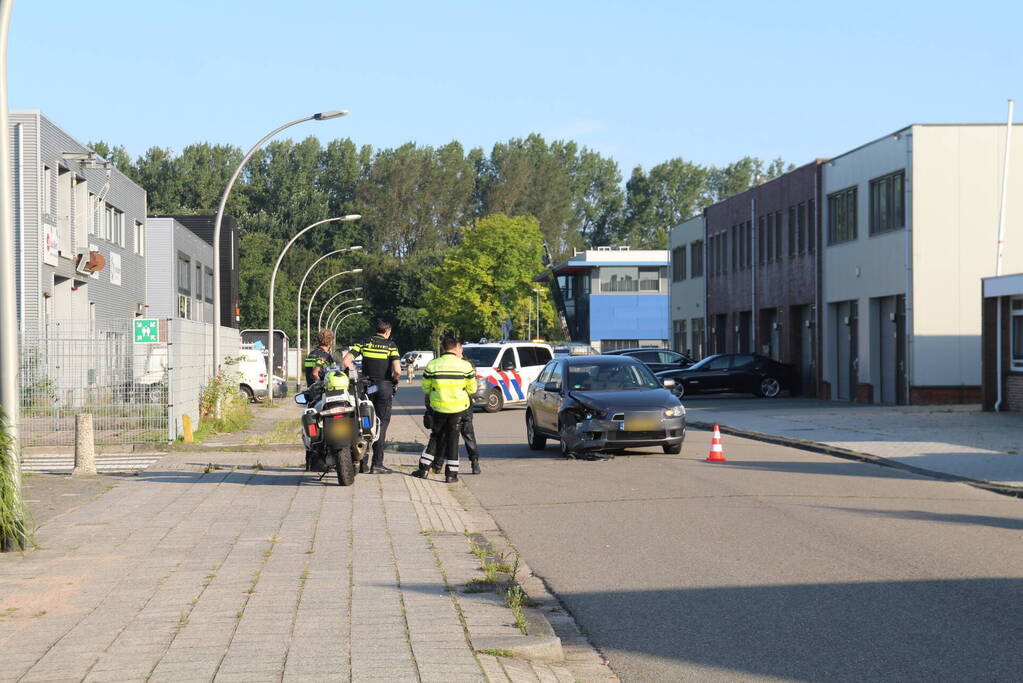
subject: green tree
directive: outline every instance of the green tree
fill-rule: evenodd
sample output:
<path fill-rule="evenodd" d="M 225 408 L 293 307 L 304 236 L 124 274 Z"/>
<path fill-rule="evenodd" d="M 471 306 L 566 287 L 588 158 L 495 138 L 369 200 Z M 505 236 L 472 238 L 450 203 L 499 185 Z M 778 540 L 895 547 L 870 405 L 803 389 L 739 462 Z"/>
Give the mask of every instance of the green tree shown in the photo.
<path fill-rule="evenodd" d="M 519 330 L 525 331 L 525 322 L 533 305 L 534 277 L 543 270 L 543 238 L 538 221 L 531 217 L 509 217 L 500 213 L 480 219 L 477 224 L 464 230 L 462 242 L 449 252 L 437 269 L 427 293 L 428 310 L 437 333 L 448 330 L 467 338 L 500 338 L 504 319 L 511 319 Z M 549 327 L 554 319 L 554 310 L 547 295 L 541 300 L 541 319 Z"/>

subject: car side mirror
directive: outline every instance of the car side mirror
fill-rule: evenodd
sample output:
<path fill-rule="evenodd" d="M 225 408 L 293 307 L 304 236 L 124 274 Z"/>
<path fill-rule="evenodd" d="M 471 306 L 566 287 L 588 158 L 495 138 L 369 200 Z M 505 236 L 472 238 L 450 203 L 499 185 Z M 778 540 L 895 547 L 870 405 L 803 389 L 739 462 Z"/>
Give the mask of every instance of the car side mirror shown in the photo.
<path fill-rule="evenodd" d="M 561 383 L 556 381 L 549 381 L 545 383 L 543 388 L 545 392 L 554 393 L 560 393 L 561 389 Z"/>
<path fill-rule="evenodd" d="M 663 388 L 667 389 L 671 389 L 675 387 L 676 383 L 674 379 L 663 379 L 662 384 Z"/>
<path fill-rule="evenodd" d="M 295 403 L 301 405 L 307 405 L 307 400 L 305 395 L 303 391 L 302 393 L 295 394 L 294 399 Z"/>

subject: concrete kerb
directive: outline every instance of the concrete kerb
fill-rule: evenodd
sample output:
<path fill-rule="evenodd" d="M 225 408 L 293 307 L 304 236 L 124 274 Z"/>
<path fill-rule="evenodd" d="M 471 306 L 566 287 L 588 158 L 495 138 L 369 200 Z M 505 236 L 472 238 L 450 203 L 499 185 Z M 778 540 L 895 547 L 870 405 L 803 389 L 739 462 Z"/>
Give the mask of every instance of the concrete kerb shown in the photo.
<path fill-rule="evenodd" d="M 473 637 L 470 630 L 471 641 L 477 650 L 508 650 L 525 659 L 535 659 L 543 661 L 565 661 L 579 680 L 599 680 L 617 677 L 606 659 L 582 632 L 572 614 L 549 589 L 541 577 L 536 575 L 468 487 L 464 483 L 450 490 L 457 501 L 465 507 L 475 518 L 488 520 L 488 529 L 476 532 L 485 538 L 496 555 L 511 554 L 518 558 L 517 582 L 531 601 L 539 604 L 535 606 L 523 606 L 522 610 L 527 622 L 527 631 L 540 635 L 509 636 L 493 639 L 489 637 Z M 527 641 L 534 637 L 538 642 L 531 644 Z"/>
<path fill-rule="evenodd" d="M 717 425 L 722 433 L 749 439 L 808 451 L 844 459 L 874 464 L 949 482 L 962 483 L 995 493 L 1012 497 L 1023 497 L 1023 486 L 1015 486 L 976 479 L 915 466 L 880 456 L 865 453 L 823 443 L 775 435 L 732 427 L 718 423 Z M 687 421 L 687 428 L 712 431 L 716 423 L 697 421 Z"/>

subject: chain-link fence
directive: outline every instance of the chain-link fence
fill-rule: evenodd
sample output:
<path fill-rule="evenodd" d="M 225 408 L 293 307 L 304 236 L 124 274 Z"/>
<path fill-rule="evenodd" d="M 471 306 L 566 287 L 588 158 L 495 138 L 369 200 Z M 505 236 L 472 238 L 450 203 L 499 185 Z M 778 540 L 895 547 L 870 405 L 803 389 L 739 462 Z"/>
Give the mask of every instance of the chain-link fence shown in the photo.
<path fill-rule="evenodd" d="M 93 413 L 96 443 L 101 445 L 164 442 L 168 439 L 168 350 L 165 321 L 160 321 L 160 342 L 136 345 L 133 338 L 133 319 L 51 321 L 36 335 L 25 335 L 21 341 L 21 439 L 24 446 L 70 446 L 74 440 L 74 415 L 80 412 Z"/>
<path fill-rule="evenodd" d="M 81 412 L 92 412 L 96 445 L 123 445 L 171 442 L 183 434 L 182 415 L 189 415 L 196 429 L 200 421 L 199 401 L 212 371 L 212 325 L 180 319 L 159 319 L 158 330 L 145 330 L 136 342 L 135 319 L 51 321 L 38 336 L 24 336 L 21 347 L 21 439 L 24 446 L 72 447 L 74 440 L 74 415 Z M 237 356 L 240 342 L 237 330 L 219 327 L 224 357 Z"/>

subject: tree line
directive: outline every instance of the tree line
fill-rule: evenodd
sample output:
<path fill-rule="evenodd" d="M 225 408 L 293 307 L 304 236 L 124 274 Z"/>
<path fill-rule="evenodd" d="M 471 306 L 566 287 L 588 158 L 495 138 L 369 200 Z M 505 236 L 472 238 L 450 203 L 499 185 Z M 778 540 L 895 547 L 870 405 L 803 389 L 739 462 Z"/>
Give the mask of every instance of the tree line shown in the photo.
<path fill-rule="evenodd" d="M 317 138 L 272 141 L 250 160 L 231 195 L 227 209 L 240 225 L 241 326 L 262 328 L 266 323 L 268 274 L 282 246 L 302 227 L 325 218 L 357 213 L 364 217 L 355 223 L 331 224 L 310 231 L 293 246 L 278 276 L 276 321 L 294 340 L 296 287 L 310 264 L 323 253 L 357 243 L 364 251 L 326 260 L 309 279 L 308 293 L 326 276 L 341 269 L 364 268 L 361 278 L 338 278 L 325 288 L 322 302 L 333 292 L 360 284 L 371 314 L 393 320 L 400 348 L 431 348 L 438 329 L 456 329 L 468 336 L 483 332 L 493 336 L 496 316 L 525 320 L 521 291 L 492 293 L 502 309 L 475 328 L 438 295 L 435 280 L 458 278 L 451 261 L 465 260 L 466 249 L 456 252 L 474 228 L 483 227 L 471 241 L 473 254 L 487 253 L 486 216 L 528 217 L 530 223 L 517 228 L 540 240 L 540 252 L 530 247 L 530 259 L 512 259 L 523 268 L 541 272 L 546 256 L 556 261 L 586 247 L 627 244 L 635 248 L 667 248 L 667 230 L 710 204 L 791 169 L 779 159 L 767 162 L 750 156 L 721 167 L 672 158 L 646 171 L 637 166 L 625 184 L 616 160 L 572 141 L 549 141 L 533 134 L 495 144 L 489 153 L 478 147 L 467 150 L 457 141 L 436 147 L 410 142 L 395 148 L 375 148 L 344 138 L 322 144 Z M 178 153 L 156 145 L 134 159 L 121 147 L 100 142 L 89 145 L 147 191 L 150 214 L 214 213 L 224 187 L 244 153 L 240 148 L 203 142 L 189 145 Z M 342 339 L 364 333 L 367 321 L 353 315 L 338 332 Z M 542 305 L 547 334 L 558 335 L 549 303 Z M 492 258 L 517 245 L 503 238 L 494 239 Z M 509 278 L 495 276 L 488 287 L 501 287 Z"/>

